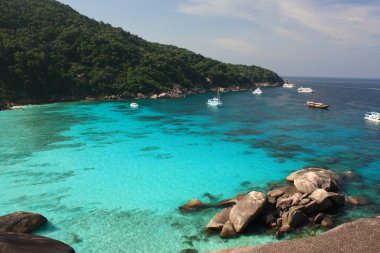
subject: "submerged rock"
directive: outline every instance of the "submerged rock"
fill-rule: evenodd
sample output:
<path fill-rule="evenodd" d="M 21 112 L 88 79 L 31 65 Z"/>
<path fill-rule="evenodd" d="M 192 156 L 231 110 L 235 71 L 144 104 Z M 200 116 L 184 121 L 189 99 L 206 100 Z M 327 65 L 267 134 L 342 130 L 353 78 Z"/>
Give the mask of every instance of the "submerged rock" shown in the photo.
<path fill-rule="evenodd" d="M 251 221 L 259 214 L 264 207 L 267 202 L 267 198 L 265 194 L 255 191 L 249 193 L 235 205 L 232 208 L 230 212 L 229 219 L 232 223 L 235 229 L 238 233 L 244 229 L 249 223 Z"/>
<path fill-rule="evenodd" d="M 370 203 L 370 201 L 369 197 L 365 196 L 348 196 L 346 199 L 346 200 L 349 204 L 354 206 L 361 205 L 366 205 Z"/>
<path fill-rule="evenodd" d="M 20 233 L 10 233 L 0 232 L 0 252 L 9 253 L 75 253 L 74 249 L 60 241 L 45 237 L 39 236 Z"/>
<path fill-rule="evenodd" d="M 195 198 L 191 200 L 184 205 L 179 207 L 180 210 L 183 211 L 193 211 L 197 209 L 205 207 L 206 205 L 203 203 L 198 199 Z"/>
<path fill-rule="evenodd" d="M 216 207 L 227 207 L 235 205 L 238 201 L 237 199 L 227 199 L 220 201 L 214 204 L 210 204 L 209 206 Z"/>
<path fill-rule="evenodd" d="M 28 212 L 17 212 L 2 216 L 0 218 L 0 232 L 7 232 L 24 233 L 28 233 L 33 231 L 34 230 L 47 222 L 47 219 L 43 216 L 41 214 Z"/>

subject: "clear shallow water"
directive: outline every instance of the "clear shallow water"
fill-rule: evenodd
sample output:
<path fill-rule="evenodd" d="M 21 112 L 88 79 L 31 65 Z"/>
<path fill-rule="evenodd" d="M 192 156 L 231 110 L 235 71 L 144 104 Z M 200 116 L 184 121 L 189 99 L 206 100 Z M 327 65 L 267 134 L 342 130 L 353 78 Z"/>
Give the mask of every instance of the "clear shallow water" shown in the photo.
<path fill-rule="evenodd" d="M 380 80 L 301 78 L 288 78 L 299 85 L 310 86 L 317 90 L 316 95 L 297 93 L 295 89 L 267 88 L 262 96 L 255 96 L 248 92 L 222 93 L 223 108 L 209 108 L 204 103 L 212 94 L 201 94 L 182 99 L 156 100 L 141 100 L 139 110 L 129 108 L 130 101 L 104 102 L 93 103 L 85 102 L 33 106 L 22 111 L 5 111 L 0 113 L 0 164 L 1 214 L 22 210 L 43 213 L 49 220 L 49 224 L 35 233 L 61 240 L 73 246 L 77 252 L 177 252 L 186 248 L 196 248 L 201 252 L 232 247 L 260 244 L 276 240 L 270 232 L 227 240 L 206 233 L 202 230 L 217 210 L 211 209 L 192 214 L 180 214 L 177 207 L 195 197 L 207 202 L 233 197 L 237 193 L 252 190 L 265 190 L 268 184 L 285 178 L 290 172 L 309 165 L 326 166 L 338 172 L 353 170 L 363 178 L 349 184 L 346 189 L 347 193 L 357 195 L 365 194 L 371 196 L 371 205 L 348 209 L 343 215 L 342 221 L 379 214 L 380 208 L 378 201 L 380 173 L 380 125 L 363 121 L 363 115 L 367 111 L 380 109 Z M 327 112 L 304 107 L 305 100 L 321 99 L 332 106 Z"/>

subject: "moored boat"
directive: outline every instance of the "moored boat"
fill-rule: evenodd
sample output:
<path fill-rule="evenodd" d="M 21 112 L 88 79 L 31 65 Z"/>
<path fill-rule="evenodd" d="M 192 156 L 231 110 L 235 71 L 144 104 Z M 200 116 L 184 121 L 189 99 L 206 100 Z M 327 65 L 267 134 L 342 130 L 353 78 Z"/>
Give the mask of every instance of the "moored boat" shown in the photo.
<path fill-rule="evenodd" d="M 296 90 L 300 93 L 312 93 L 315 91 L 311 88 L 307 87 L 301 87 Z"/>
<path fill-rule="evenodd" d="M 256 95 L 261 95 L 263 92 L 259 87 L 252 92 L 252 93 Z"/>
<path fill-rule="evenodd" d="M 294 88 L 295 86 L 295 84 L 290 82 L 287 80 L 286 79 L 284 85 L 283 83 L 283 88 Z"/>
<path fill-rule="evenodd" d="M 380 112 L 376 112 L 372 111 L 373 112 L 367 112 L 364 117 L 364 119 L 371 121 L 380 123 Z"/>
<path fill-rule="evenodd" d="M 223 104 L 220 98 L 219 89 L 217 91 L 217 97 L 211 98 L 213 99 L 208 99 L 206 103 L 208 104 L 206 105 L 213 106 L 218 106 L 218 107 L 223 105 Z"/>
<path fill-rule="evenodd" d="M 324 109 L 328 109 L 329 105 L 319 102 L 309 101 L 307 101 L 306 104 L 306 106 L 315 108 Z"/>
<path fill-rule="evenodd" d="M 130 107 L 133 108 L 138 108 L 139 105 L 136 103 L 134 102 L 130 104 Z"/>

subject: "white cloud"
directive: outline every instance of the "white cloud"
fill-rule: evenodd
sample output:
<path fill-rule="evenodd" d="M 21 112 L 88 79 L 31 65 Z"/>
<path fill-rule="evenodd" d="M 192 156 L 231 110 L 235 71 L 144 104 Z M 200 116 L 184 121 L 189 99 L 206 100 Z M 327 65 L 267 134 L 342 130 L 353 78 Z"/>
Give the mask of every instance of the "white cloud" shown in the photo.
<path fill-rule="evenodd" d="M 378 29 L 380 26 L 380 17 L 378 14 L 380 11 L 380 5 L 378 4 L 373 5 L 365 4 L 360 5 L 356 4 L 321 4 L 317 1 L 305 0 L 307 1 L 295 0 L 293 1 L 278 1 L 278 5 L 281 9 L 282 14 L 290 24 L 292 19 L 307 28 L 312 32 L 325 36 L 325 38 L 337 41 L 344 42 L 344 44 L 360 43 L 367 44 L 377 43 L 380 41 L 374 41 L 374 37 L 372 35 L 380 33 Z M 293 22 L 293 24 L 297 29 L 302 30 L 302 27 L 298 27 Z"/>
<path fill-rule="evenodd" d="M 262 51 L 252 42 L 242 39 L 231 37 L 219 37 L 212 42 L 226 50 L 232 51 L 240 54 L 247 55 L 256 55 Z"/>
<path fill-rule="evenodd" d="M 194 0 L 183 0 L 178 8 L 179 12 L 190 15 L 197 15 L 226 17 L 240 19 L 256 24 L 254 29 L 261 28 L 269 33 L 276 34 L 282 37 L 295 38 L 300 41 L 305 41 L 311 38 L 317 39 L 325 43 L 338 43 L 351 47 L 358 43 L 365 45 L 374 45 L 379 43 L 380 31 L 377 27 L 380 27 L 380 1 L 368 3 L 363 2 L 352 3 L 332 1 L 304 0 Z"/>

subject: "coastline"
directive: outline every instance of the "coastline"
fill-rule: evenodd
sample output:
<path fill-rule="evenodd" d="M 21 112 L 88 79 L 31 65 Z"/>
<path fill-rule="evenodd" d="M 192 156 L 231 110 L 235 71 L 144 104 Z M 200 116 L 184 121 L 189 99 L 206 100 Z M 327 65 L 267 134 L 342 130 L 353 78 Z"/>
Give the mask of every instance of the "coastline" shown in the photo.
<path fill-rule="evenodd" d="M 50 114 L 51 110 L 55 115 L 56 107 L 60 109 L 56 111 L 58 112 L 58 116 L 65 116 L 67 106 L 69 108 L 67 115 L 79 115 L 76 108 L 81 108 L 84 114 L 91 114 L 95 113 L 102 112 L 107 116 L 106 119 L 110 119 L 109 115 L 114 115 L 116 120 L 116 116 L 122 115 L 129 119 L 134 118 L 140 121 L 140 119 L 145 121 L 149 120 L 154 123 L 153 126 L 160 126 L 164 124 L 168 124 L 170 118 L 172 123 L 174 118 L 176 125 L 173 124 L 173 129 L 172 133 L 177 135 L 179 134 L 181 138 L 185 138 L 180 134 L 183 133 L 189 134 L 193 129 L 191 128 L 187 130 L 178 127 L 182 126 L 189 126 L 194 121 L 179 121 L 185 118 L 181 116 L 187 111 L 185 111 L 185 106 L 188 111 L 197 116 L 203 113 L 207 116 L 210 115 L 214 116 L 223 115 L 224 117 L 220 122 L 235 122 L 235 120 L 240 119 L 242 115 L 248 118 L 250 114 L 248 113 L 254 108 L 259 108 L 258 106 L 268 104 L 268 106 L 263 106 L 259 109 L 261 110 L 261 114 L 264 113 L 269 116 L 268 119 L 263 120 L 259 122 L 264 122 L 260 125 L 256 124 L 254 120 L 261 116 L 258 113 L 256 117 L 251 116 L 252 120 L 248 121 L 240 121 L 245 124 L 236 126 L 233 128 L 223 129 L 225 128 L 219 128 L 219 123 L 213 128 L 207 128 L 203 131 L 211 132 L 210 129 L 216 130 L 215 129 L 220 130 L 218 137 L 222 136 L 233 136 L 227 140 L 232 140 L 237 141 L 231 138 L 237 135 L 241 138 L 255 138 L 261 137 L 266 142 L 262 142 L 263 144 L 267 143 L 271 143 L 271 138 L 285 137 L 279 135 L 285 131 L 288 136 L 289 134 L 289 138 L 285 138 L 285 143 L 273 143 L 274 147 L 270 149 L 272 147 L 266 146 L 266 151 L 270 153 L 272 149 L 276 151 L 275 155 L 281 155 L 280 151 L 284 149 L 284 155 L 293 154 L 288 150 L 293 146 L 289 146 L 289 141 L 293 135 L 291 135 L 292 127 L 297 129 L 304 128 L 310 131 L 307 138 L 311 138 L 308 136 L 314 136 L 315 130 L 318 125 L 314 124 L 308 127 L 312 120 L 319 119 L 313 116 L 316 115 L 322 115 L 326 117 L 331 114 L 335 112 L 341 112 L 340 108 L 335 108 L 330 112 L 322 114 L 322 113 L 311 111 L 306 111 L 301 104 L 303 97 L 292 91 L 283 89 L 268 89 L 266 94 L 260 98 L 253 97 L 250 92 L 225 93 L 226 104 L 227 106 L 222 110 L 218 110 L 210 109 L 204 106 L 204 99 L 215 94 L 211 93 L 202 94 L 194 96 L 190 96 L 187 98 L 179 100 L 174 99 L 174 100 L 169 99 L 163 100 L 152 100 L 148 98 L 147 100 L 141 100 L 137 101 L 139 104 L 144 105 L 142 109 L 138 111 L 134 110 L 130 110 L 128 101 L 124 102 L 113 101 L 105 102 L 96 102 L 62 103 L 57 103 L 56 105 L 40 106 L 36 106 L 31 110 L 25 110 L 25 112 L 16 113 L 4 113 L 3 115 L 4 119 L 7 119 L 4 123 L 13 117 L 22 119 L 23 120 L 28 118 L 33 119 L 32 116 L 37 115 L 45 116 L 45 114 Z M 353 162 L 349 162 L 356 157 L 349 156 L 348 153 L 343 152 L 341 153 L 334 152 L 334 150 L 327 149 L 326 156 L 323 157 L 324 153 L 315 152 L 307 162 L 306 160 L 307 158 L 303 157 L 303 154 L 308 152 L 308 151 L 295 146 L 294 148 L 298 149 L 300 154 L 302 153 L 302 156 L 297 156 L 293 159 L 298 161 L 303 160 L 308 164 L 322 164 L 319 162 L 324 161 L 330 165 L 334 163 L 333 170 L 338 166 L 346 166 L 352 168 L 355 172 L 357 169 L 361 176 L 362 174 L 359 168 L 363 167 L 367 169 L 369 167 L 365 164 L 377 159 L 376 157 L 372 159 L 368 156 L 369 151 L 364 153 L 360 153 L 360 156 L 357 156 L 356 160 L 363 160 L 360 164 Z M 212 248 L 208 246 L 207 247 L 203 246 L 206 242 L 200 241 L 207 238 L 199 235 L 196 231 L 185 235 L 193 240 L 188 243 L 193 242 L 194 244 L 194 248 L 199 250 L 199 252 L 203 252 L 215 250 L 221 250 L 225 248 L 234 248 L 253 245 L 259 245 L 254 241 L 257 239 L 251 239 L 249 243 L 244 239 L 245 235 L 244 235 L 235 241 L 240 243 L 231 243 L 236 239 L 231 239 L 228 244 L 224 242 L 219 242 L 225 244 L 222 248 L 219 246 Z M 149 156 L 152 160 L 156 153 L 160 153 L 160 149 L 157 147 L 162 147 L 157 143 L 148 141 L 149 137 L 140 141 L 145 144 L 143 147 L 132 145 L 133 149 L 132 153 L 136 155 L 142 155 Z M 278 130 L 282 130 L 281 133 L 272 134 L 268 136 L 256 131 L 252 132 L 243 131 L 247 125 L 247 123 L 250 123 L 249 127 L 259 130 L 265 129 L 266 130 L 272 130 L 264 127 L 268 127 L 270 122 L 270 128 L 275 128 L 278 120 L 278 125 L 282 127 Z M 97 128 L 100 132 L 93 129 L 88 128 L 88 132 L 83 130 L 81 133 L 84 137 L 99 136 L 101 132 L 107 133 L 108 129 L 103 126 Z M 363 132 L 366 129 L 361 117 L 355 117 L 355 115 L 361 116 L 359 110 L 353 111 L 349 111 L 345 109 L 346 113 L 356 119 L 355 126 L 359 126 L 364 125 L 360 128 Z M 331 129 L 330 133 L 334 133 L 334 127 L 338 126 L 342 126 L 343 124 L 336 121 L 331 120 L 331 128 L 327 127 L 329 123 L 328 121 L 324 120 L 323 124 L 319 123 L 319 128 L 326 131 Z M 67 243 L 71 244 L 81 250 L 81 243 L 71 241 L 71 237 L 68 239 L 61 235 L 64 233 L 56 233 L 51 235 L 52 238 L 56 238 L 67 242 Z M 236 108 L 240 108 L 242 104 L 246 105 L 246 103 L 251 106 L 246 106 L 247 110 L 243 110 L 243 114 L 239 114 L 232 118 L 225 117 L 230 110 Z M 92 235 L 79 229 L 75 229 L 74 233 L 78 234 L 80 239 L 83 239 L 84 243 Z M 207 190 L 201 191 L 197 192 L 196 190 L 192 189 L 195 193 L 185 199 L 186 201 L 192 197 L 199 197 L 203 202 L 208 203 L 207 199 L 202 199 L 202 194 Z M 253 176 L 249 174 L 245 174 L 245 177 L 240 180 L 242 185 L 243 186 L 248 184 L 247 182 L 243 182 L 243 180 L 254 180 L 259 172 L 259 171 Z M 367 191 L 371 190 L 367 188 L 373 187 L 364 183 L 366 182 L 360 182 L 363 180 L 358 180 L 354 183 Z M 294 101 L 284 100 L 287 102 L 283 104 L 281 100 L 277 101 L 273 99 L 286 95 L 290 95 L 286 97 L 287 100 L 290 96 L 294 96 Z M 82 174 L 87 173 L 88 178 L 93 177 L 92 173 L 96 172 L 97 167 L 94 169 L 88 170 L 84 170 L 78 173 L 79 177 Z M 301 111 L 302 109 L 304 113 L 297 117 L 292 117 L 291 113 L 295 111 L 299 106 Z M 352 208 L 353 210 L 358 209 L 354 212 L 358 212 L 362 209 L 369 209 L 372 205 L 376 205 L 376 202 L 367 206 Z M 44 160 L 39 158 L 40 159 L 35 159 L 29 164 L 43 164 L 46 162 Z M 279 115 L 279 113 L 290 116 L 286 118 L 287 119 L 282 121 L 278 117 L 272 118 L 273 117 Z M 248 162 L 248 164 L 253 164 L 257 167 L 265 170 L 265 167 L 253 161 L 252 162 Z M 234 189 L 230 189 L 226 191 L 225 197 L 230 197 L 234 195 L 227 195 L 227 193 L 235 193 L 241 191 L 233 191 Z M 214 195 L 219 193 L 223 193 L 222 191 L 212 190 L 208 190 L 206 191 Z M 108 140 L 113 140 L 116 135 L 112 134 L 112 135 L 109 134 L 104 136 L 106 136 Z M 139 125 L 135 125 L 135 123 L 130 125 L 134 132 L 136 132 Z M 286 170 L 286 165 L 278 163 L 276 167 L 283 168 L 280 170 Z M 344 141 L 348 137 L 354 137 L 359 135 L 349 133 L 344 137 Z M 166 107 L 175 107 L 172 105 L 176 105 L 176 107 L 182 107 L 174 110 L 166 110 Z M 219 236 L 213 236 L 210 240 L 209 244 L 213 244 L 217 240 L 213 240 Z M 348 148 L 351 155 L 356 153 L 355 148 Z M 46 210 L 41 210 L 41 213 L 47 214 L 55 219 L 54 215 L 49 214 Z M 299 122 L 294 120 L 298 118 L 307 120 L 306 122 L 298 123 Z M 321 146 L 327 143 L 318 142 L 313 139 L 312 144 L 317 143 Z M 350 220 L 356 220 L 355 214 L 346 221 L 346 222 Z M 374 128 L 370 128 L 367 132 L 376 133 L 377 129 L 369 131 Z M 367 216 L 368 217 L 376 216 L 380 213 L 377 212 Z M 235 183 L 232 180 L 232 188 L 240 183 L 240 182 Z M 66 118 L 58 117 L 61 118 L 60 123 L 64 123 Z M 293 143 L 296 144 L 303 145 L 301 140 Z M 131 122 L 125 119 L 121 125 L 126 126 L 125 122 Z M 146 113 L 148 110 L 150 113 L 150 109 L 154 110 L 154 114 Z M 271 174 L 275 172 L 275 168 L 273 166 L 269 166 L 272 168 Z M 170 154 L 168 153 L 178 154 L 167 150 L 165 150 L 165 153 Z M 77 169 L 73 166 L 67 169 L 74 169 L 77 174 Z M 139 151 L 145 146 L 147 147 L 144 152 Z M 91 168 L 91 164 L 87 163 L 90 165 L 82 166 L 86 168 Z M 47 120 L 46 123 L 57 121 L 53 119 L 51 120 Z M 276 101 L 274 106 L 270 106 L 272 101 Z M 16 208 L 8 211 L 20 210 L 22 208 Z M 256 186 L 258 184 L 254 181 L 251 185 Z M 227 99 L 231 99 L 232 103 L 227 103 Z M 351 194 L 359 194 L 354 191 L 350 191 Z M 148 128 L 147 132 L 153 130 L 153 128 Z M 254 156 L 250 153 L 246 158 Z M 208 117 L 208 119 L 214 119 L 217 117 Z M 11 124 L 8 124 L 6 128 L 9 129 Z M 279 111 L 279 104 L 283 110 Z M 363 143 L 366 139 L 362 135 Z M 39 171 L 38 168 L 33 168 L 33 170 Z M 204 120 L 199 122 L 203 123 L 208 121 Z M 105 167 L 103 163 L 99 168 Z M 214 148 L 212 148 L 213 153 L 219 153 L 215 152 Z M 237 100 L 240 104 L 234 104 Z M 68 134 L 72 137 L 72 131 Z M 109 126 L 116 124 L 114 123 L 110 123 Z M 82 129 L 87 131 L 87 127 L 86 127 Z M 335 135 L 331 135 L 328 137 L 335 137 Z M 250 150 L 254 149 L 247 149 L 247 154 Z M 217 160 L 224 161 L 223 159 L 215 159 Z M 376 164 L 370 168 L 378 166 Z M 317 160 L 315 157 L 322 158 Z M 228 167 L 230 166 L 223 165 L 223 167 Z M 202 223 L 203 224 L 207 224 L 207 221 Z M 55 161 L 61 161 L 59 158 Z M 41 168 L 41 171 L 47 169 Z M 196 217 L 197 221 L 201 220 Z M 197 240 L 194 235 L 198 236 Z M 97 114 L 95 116 L 103 116 Z M 199 118 L 195 118 L 195 120 L 199 120 Z M 23 165 L 19 167 L 27 167 Z M 181 201 L 179 204 L 185 203 Z M 312 233 L 304 233 L 307 235 Z M 179 126 L 178 123 L 183 123 Z M 188 107 L 190 103 L 192 106 Z M 120 127 L 118 131 L 123 128 Z M 258 140 L 254 142 L 259 143 Z M 241 170 L 235 169 L 239 172 Z M 87 111 L 88 108 L 91 111 Z M 43 130 L 38 132 L 44 132 Z M 112 144 L 113 146 L 118 144 Z M 371 153 L 377 153 L 376 151 Z M 327 154 L 331 156 L 327 157 Z M 51 168 L 48 165 L 47 168 Z M 34 211 L 40 211 L 39 209 Z M 270 108 L 267 110 L 263 109 Z M 76 152 L 77 150 L 72 149 Z M 102 117 L 98 119 L 103 119 Z M 35 122 L 39 121 L 33 120 Z M 297 128 L 295 127 L 297 123 Z M 338 134 L 338 129 L 336 131 Z M 192 167 L 197 167 L 196 165 Z M 374 198 L 375 202 L 377 200 Z M 187 218 L 191 217 L 189 215 Z M 184 238 L 184 243 L 186 243 Z M 106 250 L 102 252 L 107 252 Z M 262 236 L 258 235 L 257 237 Z M 146 125 L 151 123 L 147 123 Z M 118 139 L 120 139 L 118 135 Z M 246 161 L 250 161 L 249 159 Z M 71 181 L 67 183 L 71 183 Z M 166 118 L 163 117 L 166 116 Z M 114 122 L 120 122 L 116 121 Z M 91 127 L 91 125 L 88 126 Z M 218 132 L 214 131 L 212 132 Z M 17 137 L 17 135 L 14 136 Z M 340 139 L 337 140 L 340 141 Z M 35 209 L 29 209 L 34 210 Z M 57 222 L 57 220 L 54 221 Z M 253 237 L 256 238 L 256 236 Z M 180 154 L 184 153 L 179 153 Z"/>
<path fill-rule="evenodd" d="M 31 99 L 27 99 L 15 101 L 10 102 L 0 103 L 0 111 L 7 110 L 23 110 L 24 105 L 25 106 L 56 103 L 63 102 L 91 101 L 133 100 L 146 99 L 160 99 L 177 98 L 181 98 L 185 97 L 189 95 L 198 94 L 209 92 L 215 92 L 219 89 L 220 92 L 231 92 L 252 90 L 258 87 L 280 87 L 279 83 L 256 83 L 255 85 L 249 86 L 233 86 L 207 89 L 198 87 L 191 89 L 184 88 L 179 86 L 176 86 L 171 90 L 165 92 L 157 93 L 136 93 L 126 92 L 119 94 L 115 94 L 96 96 L 68 96 L 57 98 L 53 97 L 49 99 L 45 100 Z"/>

